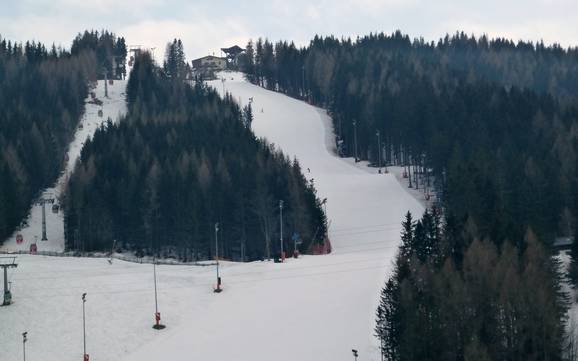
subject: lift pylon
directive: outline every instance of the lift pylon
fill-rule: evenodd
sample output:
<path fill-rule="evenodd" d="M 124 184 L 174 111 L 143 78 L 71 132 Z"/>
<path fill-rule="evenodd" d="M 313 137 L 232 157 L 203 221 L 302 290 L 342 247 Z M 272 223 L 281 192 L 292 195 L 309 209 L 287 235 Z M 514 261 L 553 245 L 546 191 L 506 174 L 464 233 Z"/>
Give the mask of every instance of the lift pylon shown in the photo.
<path fill-rule="evenodd" d="M 7 274 L 8 268 L 14 268 L 18 265 L 15 263 L 16 257 L 0 257 L 0 266 L 3 270 L 4 275 L 3 280 L 4 278 L 4 285 L 3 302 L 1 306 L 6 306 L 12 304 L 12 297 L 11 292 L 8 286 L 8 278 Z"/>

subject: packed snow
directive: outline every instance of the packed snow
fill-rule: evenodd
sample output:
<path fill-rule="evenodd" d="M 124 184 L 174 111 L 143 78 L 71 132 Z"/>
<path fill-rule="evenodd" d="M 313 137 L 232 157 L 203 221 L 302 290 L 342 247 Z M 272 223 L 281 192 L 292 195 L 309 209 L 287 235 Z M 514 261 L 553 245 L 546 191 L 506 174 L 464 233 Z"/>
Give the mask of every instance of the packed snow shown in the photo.
<path fill-rule="evenodd" d="M 171 360 L 264 360 L 335 361 L 352 359 L 351 349 L 359 349 L 359 360 L 380 360 L 378 345 L 373 335 L 374 316 L 380 290 L 392 265 L 399 241 L 400 223 L 407 210 L 419 216 L 425 208 L 398 181 L 394 174 L 375 174 L 337 157 L 334 152 L 331 122 L 325 111 L 302 102 L 248 83 L 237 73 L 224 73 L 225 81 L 217 80 L 212 84 L 220 91 L 224 89 L 245 105 L 251 97 L 254 114 L 253 128 L 256 134 L 275 144 L 288 155 L 298 159 L 307 178 L 313 178 L 320 198 L 327 198 L 326 208 L 330 224 L 329 234 L 334 252 L 323 256 L 305 256 L 278 264 L 272 262 L 222 263 L 221 272 L 224 290 L 221 294 L 212 293 L 216 276 L 214 267 L 188 266 L 157 266 L 159 307 L 166 330 L 153 330 L 154 317 L 153 266 L 101 259 L 18 256 L 19 266 L 11 275 L 14 304 L 0 309 L 0 360 L 13 361 L 22 359 L 21 333 L 28 330 L 27 357 L 31 360 L 70 361 L 82 358 L 82 293 L 87 291 L 87 351 L 91 360 L 126 361 Z"/>
<path fill-rule="evenodd" d="M 60 208 L 55 214 L 52 209 L 53 204 L 59 205 L 58 199 L 68 178 L 73 170 L 78 159 L 84 142 L 93 135 L 98 127 L 109 119 L 115 122 L 126 112 L 125 94 L 126 80 L 115 80 L 113 84 L 108 84 L 108 97 L 105 97 L 105 91 L 104 80 L 98 81 L 93 91 L 98 99 L 103 102 L 102 106 L 94 103 L 89 103 L 91 96 L 86 99 L 85 112 L 80 122 L 73 139 L 68 149 L 66 166 L 54 186 L 43 191 L 40 198 L 54 201 L 45 204 L 47 241 L 42 241 L 42 206 L 40 202 L 36 202 L 32 205 L 28 216 L 21 229 L 16 231 L 13 235 L 0 246 L 0 251 L 9 252 L 23 250 L 29 250 L 31 244 L 36 243 L 38 251 L 45 251 L 62 252 L 64 248 L 64 237 L 63 214 Z M 20 244 L 16 242 L 17 235 L 21 235 L 24 241 Z M 102 116 L 99 116 L 99 110 L 102 110 Z"/>

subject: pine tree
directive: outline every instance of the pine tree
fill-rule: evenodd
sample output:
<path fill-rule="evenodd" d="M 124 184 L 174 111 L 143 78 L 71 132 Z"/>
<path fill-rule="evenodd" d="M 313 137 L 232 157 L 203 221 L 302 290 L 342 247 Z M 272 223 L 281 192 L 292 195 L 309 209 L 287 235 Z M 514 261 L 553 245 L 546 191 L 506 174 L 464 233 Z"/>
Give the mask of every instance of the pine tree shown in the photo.
<path fill-rule="evenodd" d="M 245 126 L 249 129 L 251 129 L 251 125 L 253 120 L 253 116 L 252 107 L 250 103 L 243 108 L 243 119 Z"/>
<path fill-rule="evenodd" d="M 395 277 L 391 277 L 387 282 L 381 292 L 379 305 L 376 312 L 376 322 L 375 333 L 380 342 L 380 350 L 385 359 L 393 361 L 400 360 L 399 349 L 399 339 L 401 335 L 400 325 L 401 327 L 399 296 L 399 286 L 396 282 Z"/>
<path fill-rule="evenodd" d="M 413 241 L 414 239 L 414 231 L 415 225 L 410 212 L 408 211 L 405 216 L 405 220 L 402 223 L 402 228 L 401 241 L 402 241 L 400 254 L 404 261 L 408 262 L 411 257 L 413 251 L 414 245 Z"/>
<path fill-rule="evenodd" d="M 245 74 L 250 82 L 254 83 L 256 81 L 255 74 L 255 55 L 254 48 L 252 40 L 248 41 L 244 54 L 242 54 L 241 63 L 241 69 Z"/>

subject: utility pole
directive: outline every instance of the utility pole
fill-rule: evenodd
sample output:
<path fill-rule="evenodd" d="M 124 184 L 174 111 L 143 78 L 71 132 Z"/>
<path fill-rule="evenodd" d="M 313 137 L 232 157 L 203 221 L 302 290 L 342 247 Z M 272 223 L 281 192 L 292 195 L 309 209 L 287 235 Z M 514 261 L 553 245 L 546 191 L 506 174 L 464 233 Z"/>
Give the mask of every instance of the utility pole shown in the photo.
<path fill-rule="evenodd" d="M 381 149 L 380 134 L 379 130 L 376 131 L 377 141 L 377 145 L 378 161 L 378 165 L 379 169 L 378 172 L 381 173 Z"/>
<path fill-rule="evenodd" d="M 109 261 L 108 259 L 109 264 L 112 264 L 113 260 L 113 255 L 116 243 L 116 240 L 113 240 L 113 244 L 112 246 Z"/>
<path fill-rule="evenodd" d="M 356 163 L 359 161 L 358 158 L 357 141 L 357 125 L 356 120 L 353 120 L 354 134 L 354 151 L 355 161 Z"/>
<path fill-rule="evenodd" d="M 12 302 L 12 295 L 8 285 L 8 278 L 7 274 L 8 268 L 15 268 L 18 266 L 15 262 L 16 257 L 0 257 L 0 260 L 4 259 L 11 260 L 6 263 L 4 263 L 0 264 L 0 267 L 3 268 L 3 272 L 4 276 L 3 278 L 4 282 L 3 302 L 1 306 L 7 306 L 11 304 Z"/>
<path fill-rule="evenodd" d="M 283 262 L 285 258 L 285 256 L 283 248 L 283 218 L 282 214 L 283 208 L 283 200 L 279 200 L 280 219 L 280 252 L 281 261 Z"/>
<path fill-rule="evenodd" d="M 45 209 L 46 199 L 42 198 L 41 202 L 42 206 L 42 241 L 47 241 L 46 228 L 46 213 Z"/>
<path fill-rule="evenodd" d="M 387 162 L 386 145 L 384 142 L 382 145 L 382 151 L 384 167 L 384 173 L 388 174 Z"/>
<path fill-rule="evenodd" d="M 155 300 L 155 316 L 159 314 L 158 309 L 158 304 L 157 287 L 156 268 L 156 257 L 153 257 L 153 274 L 154 282 Z"/>
<path fill-rule="evenodd" d="M 157 287 L 156 266 L 156 256 L 154 256 L 153 259 L 153 273 L 154 281 L 155 303 L 155 323 L 153 326 L 153 328 L 158 330 L 163 329 L 167 326 L 160 324 L 161 318 L 160 312 L 158 310 L 158 306 Z"/>
<path fill-rule="evenodd" d="M 108 98 L 108 87 L 107 70 L 105 65 L 104 70 L 104 76 L 105 92 L 105 97 Z"/>
<path fill-rule="evenodd" d="M 411 165 L 411 161 L 409 160 L 407 160 L 408 164 L 407 163 L 408 171 L 408 177 L 409 183 L 408 187 L 411 188 L 412 188 L 412 182 Z"/>
<path fill-rule="evenodd" d="M 86 352 L 86 330 L 85 313 L 86 293 L 82 293 L 83 311 L 83 361 L 89 361 L 89 356 Z"/>
<path fill-rule="evenodd" d="M 302 69 L 302 95 L 304 99 L 305 97 L 306 92 L 305 89 L 305 67 L 303 64 Z"/>
<path fill-rule="evenodd" d="M 217 284 L 216 288 L 214 290 L 215 293 L 219 293 L 222 291 L 221 286 L 221 280 L 219 272 L 219 267 L 218 246 L 218 238 L 219 224 L 217 221 L 215 224 L 215 254 L 216 266 Z"/>
<path fill-rule="evenodd" d="M 27 340 L 27 332 L 23 332 L 25 333 L 22 333 L 23 339 L 23 361 L 26 361 L 26 347 L 25 347 Z"/>

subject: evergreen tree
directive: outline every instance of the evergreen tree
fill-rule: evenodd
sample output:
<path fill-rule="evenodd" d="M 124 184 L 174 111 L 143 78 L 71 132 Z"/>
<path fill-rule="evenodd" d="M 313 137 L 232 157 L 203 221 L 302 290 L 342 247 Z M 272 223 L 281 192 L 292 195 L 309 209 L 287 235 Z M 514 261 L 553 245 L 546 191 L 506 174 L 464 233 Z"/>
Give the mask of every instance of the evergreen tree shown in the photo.
<path fill-rule="evenodd" d="M 256 82 L 255 73 L 255 55 L 254 48 L 252 40 L 249 40 L 246 46 L 245 51 L 241 56 L 240 61 L 240 69 L 245 73 L 247 77 L 250 82 Z"/>
<path fill-rule="evenodd" d="M 400 250 L 400 266 L 408 263 L 412 257 L 415 246 L 414 245 L 414 239 L 415 225 L 411 213 L 408 211 L 405 216 L 405 219 L 402 223 L 401 243 Z"/>
<path fill-rule="evenodd" d="M 184 79 L 186 75 L 186 61 L 183 47 L 182 43 L 180 39 L 174 39 L 172 43 L 168 43 L 166 47 L 165 56 L 165 60 L 163 66 L 165 74 L 170 78 L 180 79 Z"/>
<path fill-rule="evenodd" d="M 376 312 L 376 324 L 375 331 L 380 343 L 380 351 L 386 360 L 399 360 L 400 358 L 398 341 L 400 337 L 400 331 L 401 321 L 399 313 L 400 306 L 399 303 L 399 285 L 397 285 L 394 276 L 387 281 L 385 286 L 381 292 L 379 305 Z"/>
<path fill-rule="evenodd" d="M 243 121 L 246 127 L 250 129 L 251 127 L 252 122 L 254 118 L 253 116 L 252 107 L 250 103 L 243 107 Z"/>
<path fill-rule="evenodd" d="M 381 293 L 380 303 L 376 312 L 376 335 L 380 342 L 382 354 L 389 360 L 562 360 L 564 343 L 564 317 L 567 307 L 560 285 L 560 276 L 547 251 L 529 228 L 523 240 L 505 243 L 499 248 L 491 241 L 474 240 L 463 252 L 463 263 L 461 268 L 456 268 L 450 253 L 442 256 L 429 252 L 418 242 L 413 242 L 411 252 L 418 256 L 421 248 L 422 258 L 412 256 L 408 260 L 402 255 L 407 252 L 407 242 L 402 242 L 393 272 Z M 427 240 L 427 212 L 415 227 L 416 239 L 421 231 Z M 524 248 L 518 248 L 513 245 L 523 243 Z M 446 234 L 440 231 L 441 243 Z M 408 224 L 406 215 L 404 229 Z"/>
<path fill-rule="evenodd" d="M 125 65 L 126 61 L 127 53 L 126 43 L 123 37 L 118 38 L 114 33 L 104 30 L 100 32 L 93 30 L 87 30 L 83 33 L 79 33 L 73 41 L 71 48 L 71 54 L 77 56 L 86 56 L 85 54 L 91 54 L 89 56 L 94 56 L 97 64 L 97 75 L 99 79 L 103 79 L 105 69 L 109 78 L 111 77 L 114 71 L 118 79 L 126 76 L 126 69 Z M 116 63 L 116 69 L 113 69 L 113 63 Z"/>

